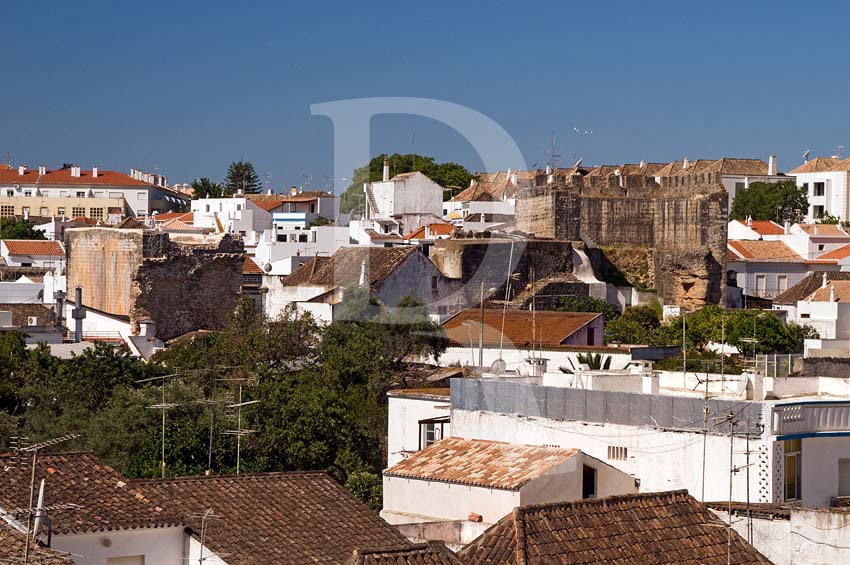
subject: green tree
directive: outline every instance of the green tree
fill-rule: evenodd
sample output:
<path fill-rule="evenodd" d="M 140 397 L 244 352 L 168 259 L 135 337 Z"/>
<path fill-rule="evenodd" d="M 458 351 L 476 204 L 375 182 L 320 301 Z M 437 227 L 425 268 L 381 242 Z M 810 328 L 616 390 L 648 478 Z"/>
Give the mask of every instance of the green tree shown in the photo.
<path fill-rule="evenodd" d="M 208 178 L 204 177 L 199 179 L 195 179 L 192 183 L 193 192 L 192 199 L 213 198 L 220 198 L 232 196 L 232 192 L 221 184 L 212 181 Z"/>
<path fill-rule="evenodd" d="M 470 182 L 475 176 L 461 165 L 454 162 L 436 163 L 434 158 L 415 154 L 395 154 L 388 156 L 390 171 L 390 176 L 413 171 L 421 172 L 446 189 L 445 198 L 451 197 L 469 186 Z M 342 212 L 346 213 L 363 205 L 364 201 L 363 184 L 369 182 L 376 182 L 382 180 L 384 154 L 371 159 L 369 163 L 355 170 L 353 176 L 351 184 L 341 195 L 340 207 Z"/>
<path fill-rule="evenodd" d="M 371 509 L 376 512 L 380 511 L 382 506 L 382 480 L 380 475 L 366 471 L 358 471 L 350 474 L 344 486 L 357 498 L 365 504 Z"/>
<path fill-rule="evenodd" d="M 2 218 L 0 221 L 0 239 L 17 239 L 42 240 L 46 239 L 43 232 L 35 229 L 33 224 L 27 221 L 19 221 L 13 218 Z"/>
<path fill-rule="evenodd" d="M 605 300 L 579 295 L 568 295 L 560 298 L 554 309 L 557 311 L 568 312 L 597 312 L 602 314 L 606 322 L 612 320 L 618 316 L 618 312 Z"/>
<path fill-rule="evenodd" d="M 228 169 L 224 183 L 225 191 L 231 195 L 239 193 L 240 189 L 245 194 L 255 194 L 261 192 L 261 186 L 259 178 L 252 163 L 241 160 L 236 162 L 231 163 Z"/>
<path fill-rule="evenodd" d="M 661 338 L 657 332 L 661 324 L 661 312 L 659 304 L 627 307 L 620 316 L 607 323 L 605 327 L 607 341 L 628 344 L 656 344 Z"/>
<path fill-rule="evenodd" d="M 824 213 L 817 219 L 817 223 L 823 224 L 827 224 L 836 225 L 840 223 L 840 217 L 835 216 L 831 215 L 828 211 L 824 211 Z"/>
<path fill-rule="evenodd" d="M 770 220 L 782 223 L 787 220 L 793 223 L 801 222 L 808 211 L 808 199 L 805 189 L 797 186 L 794 181 L 785 181 L 777 183 L 754 182 L 744 189 L 738 192 L 733 201 L 730 217 L 740 220 L 745 220 L 748 216 L 755 220 Z"/>

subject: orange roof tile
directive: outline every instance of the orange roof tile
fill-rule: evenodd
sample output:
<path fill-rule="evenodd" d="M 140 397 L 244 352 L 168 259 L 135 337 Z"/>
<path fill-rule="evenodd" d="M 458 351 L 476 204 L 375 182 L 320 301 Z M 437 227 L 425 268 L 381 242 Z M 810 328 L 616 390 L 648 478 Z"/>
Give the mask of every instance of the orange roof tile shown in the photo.
<path fill-rule="evenodd" d="M 8 251 L 9 255 L 44 256 L 54 256 L 65 257 L 65 252 L 60 242 L 56 241 L 26 240 L 2 240 Z"/>
<path fill-rule="evenodd" d="M 79 177 L 71 176 L 71 169 L 48 170 L 45 175 L 38 175 L 38 169 L 27 169 L 21 176 L 17 168 L 9 169 L 0 167 L 0 183 L 52 185 L 96 185 L 149 187 L 153 185 L 134 179 L 128 175 L 116 171 L 98 170 L 98 177 L 93 177 L 91 171 L 82 170 Z"/>
<path fill-rule="evenodd" d="M 825 260 L 838 260 L 850 257 L 850 244 L 844 246 L 825 253 L 817 257 L 816 260 L 820 261 Z"/>
<path fill-rule="evenodd" d="M 268 212 L 270 212 L 276 209 L 281 207 L 285 203 L 281 200 L 252 200 L 251 202 L 258 207 Z"/>
<path fill-rule="evenodd" d="M 437 481 L 508 490 L 518 490 L 524 485 L 563 463 L 578 453 L 576 449 L 522 445 L 485 440 L 450 437 L 437 442 L 383 471 L 385 476 Z"/>
<path fill-rule="evenodd" d="M 432 236 L 448 236 L 454 234 L 455 228 L 452 224 L 444 223 L 433 223 L 428 225 L 430 231 Z M 425 239 L 425 226 L 422 226 L 403 237 L 406 240 L 412 240 Z"/>
<path fill-rule="evenodd" d="M 758 220 L 751 220 L 749 227 L 746 221 L 736 220 L 739 223 L 751 229 L 761 235 L 784 235 L 784 227 L 772 221 Z"/>
<path fill-rule="evenodd" d="M 799 227 L 806 233 L 811 236 L 819 237 L 846 237 L 850 238 L 850 234 L 845 231 L 838 224 L 799 224 Z"/>
<path fill-rule="evenodd" d="M 804 262 L 803 258 L 784 243 L 779 241 L 751 240 L 730 240 L 727 242 L 730 249 L 744 260 L 749 261 L 778 262 Z"/>
<path fill-rule="evenodd" d="M 830 157 L 816 157 L 789 171 L 789 174 L 795 174 L 847 170 L 843 165 L 848 160 L 842 161 L 842 160 Z"/>
<path fill-rule="evenodd" d="M 533 343 L 545 346 L 560 346 L 574 333 L 600 316 L 600 313 L 537 311 L 535 316 L 529 310 L 507 310 L 504 314 L 504 343 L 519 347 Z M 450 342 L 468 344 L 469 339 L 468 324 L 473 324 L 473 331 L 477 337 L 480 312 L 477 308 L 464 309 L 441 325 Z M 484 345 L 499 345 L 502 341 L 502 309 L 484 309 Z M 536 335 L 532 336 L 532 325 L 536 325 Z"/>
<path fill-rule="evenodd" d="M 826 287 L 819 288 L 814 292 L 803 300 L 807 301 L 824 302 L 850 302 L 850 281 L 844 280 L 835 280 L 828 283 Z"/>
<path fill-rule="evenodd" d="M 264 274 L 263 270 L 249 257 L 246 256 L 245 260 L 243 263 L 243 267 L 242 271 L 243 275 L 246 274 L 254 275 L 257 274 L 261 275 Z"/>
<path fill-rule="evenodd" d="M 171 220 L 179 220 L 185 223 L 189 224 L 193 223 L 193 212 L 167 212 L 165 213 L 158 214 L 154 217 L 156 222 L 165 222 Z"/>

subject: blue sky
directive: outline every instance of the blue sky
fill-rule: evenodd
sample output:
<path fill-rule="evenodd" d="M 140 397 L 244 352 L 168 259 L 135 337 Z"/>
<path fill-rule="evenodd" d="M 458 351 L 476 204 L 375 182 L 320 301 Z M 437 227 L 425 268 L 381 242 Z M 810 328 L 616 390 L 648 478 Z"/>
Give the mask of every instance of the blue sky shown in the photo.
<path fill-rule="evenodd" d="M 324 185 L 333 168 L 333 128 L 327 118 L 310 115 L 310 104 L 353 97 L 408 96 L 435 98 L 469 106 L 498 121 L 515 139 L 529 164 L 545 164 L 551 131 L 555 129 L 563 165 L 580 156 L 589 164 L 744 156 L 765 158 L 775 152 L 784 171 L 797 165 L 805 148 L 815 155 L 836 153 L 836 145 L 850 146 L 847 112 L 850 87 L 847 59 L 850 6 L 839 3 L 725 2 L 432 2 L 306 3 L 126 2 L 21 2 L 4 4 L 3 85 L 0 89 L 0 159 L 8 151 L 14 164 L 59 166 L 63 161 L 123 170 L 157 166 L 175 182 L 202 176 L 221 179 L 229 162 L 243 157 L 254 162 L 261 176 L 268 172 L 275 188 L 302 183 L 312 174 L 312 186 Z M 371 154 L 412 151 L 415 131 L 415 151 L 480 169 L 480 158 L 461 136 L 443 124 L 412 116 L 384 116 L 374 119 Z"/>

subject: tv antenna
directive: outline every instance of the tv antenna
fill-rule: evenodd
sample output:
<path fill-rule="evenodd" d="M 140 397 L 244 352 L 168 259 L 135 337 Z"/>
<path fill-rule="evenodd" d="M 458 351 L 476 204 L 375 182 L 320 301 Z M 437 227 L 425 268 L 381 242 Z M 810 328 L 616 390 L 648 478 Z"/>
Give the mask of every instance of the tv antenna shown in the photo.
<path fill-rule="evenodd" d="M 305 179 L 304 187 L 309 189 L 313 176 L 310 174 L 304 174 L 303 176 Z"/>
<path fill-rule="evenodd" d="M 243 401 L 243 386 L 246 382 L 251 383 L 254 379 L 246 378 L 238 378 L 234 379 L 223 379 L 226 380 L 235 380 L 239 382 L 237 402 L 228 404 L 227 408 L 236 410 L 236 429 L 223 431 L 221 434 L 235 436 L 237 441 L 237 450 L 236 473 L 239 476 L 241 469 L 241 437 L 256 433 L 256 430 L 246 429 L 242 429 L 242 408 L 246 406 L 258 404 L 260 400 Z"/>
<path fill-rule="evenodd" d="M 272 190 L 272 185 L 271 178 L 272 180 L 272 175 L 269 171 L 264 174 L 265 178 L 265 184 L 266 192 L 268 192 Z"/>
<path fill-rule="evenodd" d="M 812 150 L 808 149 L 807 150 L 806 149 L 802 155 L 802 158 L 804 162 L 807 162 L 809 156 Z"/>
<path fill-rule="evenodd" d="M 550 158 L 549 164 L 550 164 L 552 171 L 556 171 L 559 159 L 561 156 L 557 149 L 556 144 L 555 130 L 552 130 L 551 135 L 551 145 L 548 154 Z"/>
<path fill-rule="evenodd" d="M 156 377 L 154 377 L 137 381 L 137 383 L 141 383 L 160 380 L 161 398 L 161 402 L 157 404 L 148 405 L 147 408 L 161 411 L 161 459 L 160 463 L 161 469 L 161 476 L 164 480 L 166 467 L 165 450 L 166 420 L 166 412 L 179 406 L 179 404 L 173 403 L 166 403 L 165 398 L 165 383 L 167 379 L 179 376 L 179 373 Z"/>
<path fill-rule="evenodd" d="M 837 148 L 837 154 L 840 159 L 844 150 L 844 146 L 842 145 L 838 145 Z"/>

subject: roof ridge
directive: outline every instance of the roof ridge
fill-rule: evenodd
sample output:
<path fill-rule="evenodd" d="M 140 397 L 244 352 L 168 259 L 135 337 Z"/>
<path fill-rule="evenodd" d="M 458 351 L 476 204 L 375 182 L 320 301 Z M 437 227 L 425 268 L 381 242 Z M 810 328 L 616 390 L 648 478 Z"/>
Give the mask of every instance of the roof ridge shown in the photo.
<path fill-rule="evenodd" d="M 600 498 L 593 498 L 569 501 L 561 501 L 529 505 L 518 507 L 523 513 L 530 513 L 545 509 L 561 507 L 606 506 L 627 500 L 662 498 L 675 498 L 690 497 L 688 489 L 676 489 L 678 490 L 636 493 L 616 495 Z"/>
<path fill-rule="evenodd" d="M 278 471 L 244 474 L 204 475 L 196 475 L 165 478 L 150 478 L 128 479 L 128 484 L 161 484 L 171 482 L 186 482 L 204 480 L 227 479 L 242 479 L 246 480 L 251 479 L 276 477 L 285 476 L 299 476 L 316 475 L 331 478 L 327 471 L 321 470 L 301 470 L 297 471 Z"/>

